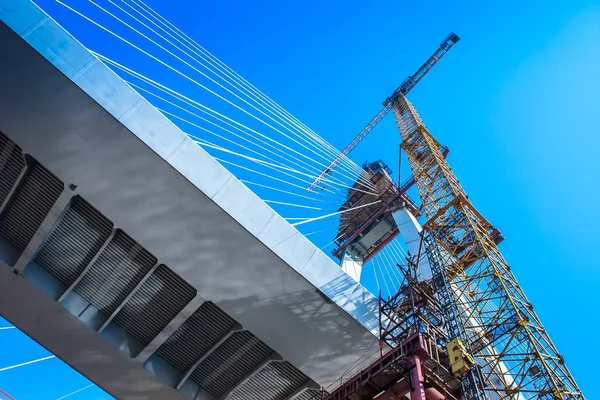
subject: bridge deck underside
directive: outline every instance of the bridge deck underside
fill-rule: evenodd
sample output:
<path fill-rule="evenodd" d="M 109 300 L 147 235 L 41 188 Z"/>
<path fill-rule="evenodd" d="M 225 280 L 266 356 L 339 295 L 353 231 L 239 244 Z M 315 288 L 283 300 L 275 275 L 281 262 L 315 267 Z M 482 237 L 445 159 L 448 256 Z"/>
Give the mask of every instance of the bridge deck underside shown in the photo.
<path fill-rule="evenodd" d="M 126 399 L 217 398 L 305 399 L 320 385 L 327 386 L 349 367 L 377 355 L 377 340 L 370 330 L 377 328 L 376 300 L 255 196 L 153 108 L 28 0 L 0 0 L 0 18 L 11 27 L 0 22 L 0 133 L 0 256 L 4 262 L 3 273 L 10 272 L 11 301 L 0 301 L 0 312 L 40 343 L 116 397 Z M 34 324 L 34 315 L 44 315 L 44 324 Z"/>

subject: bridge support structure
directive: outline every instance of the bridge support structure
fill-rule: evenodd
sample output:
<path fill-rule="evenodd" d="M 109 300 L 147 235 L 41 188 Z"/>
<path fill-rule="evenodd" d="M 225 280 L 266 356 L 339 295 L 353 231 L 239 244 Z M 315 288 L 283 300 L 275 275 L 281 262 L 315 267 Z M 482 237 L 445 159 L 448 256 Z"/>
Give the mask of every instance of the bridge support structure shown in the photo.
<path fill-rule="evenodd" d="M 341 269 L 349 275 L 352 279 L 358 283 L 360 283 L 360 279 L 362 270 L 364 263 L 364 259 L 360 255 L 356 255 L 352 253 L 351 249 L 347 248 L 345 251 L 340 264 Z"/>
<path fill-rule="evenodd" d="M 435 296 L 433 283 L 430 279 L 422 280 L 416 263 L 408 259 L 407 265 L 397 266 L 402 270 L 404 278 L 398 293 L 388 299 L 380 298 L 380 339 L 382 346 L 382 357 L 350 378 L 328 394 L 322 394 L 320 399 L 329 400 L 360 399 L 396 400 L 403 399 L 408 395 L 411 400 L 462 400 L 462 389 L 460 380 L 451 373 L 450 357 L 446 350 L 446 343 L 450 340 L 444 329 L 444 322 L 440 306 Z"/>

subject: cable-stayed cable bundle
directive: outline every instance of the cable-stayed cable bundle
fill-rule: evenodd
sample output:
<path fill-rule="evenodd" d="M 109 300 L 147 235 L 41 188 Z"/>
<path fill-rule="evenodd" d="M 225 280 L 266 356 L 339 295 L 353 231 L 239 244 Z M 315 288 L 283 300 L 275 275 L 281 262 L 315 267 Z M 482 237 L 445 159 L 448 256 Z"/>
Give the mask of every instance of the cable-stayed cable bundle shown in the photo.
<path fill-rule="evenodd" d="M 355 207 L 342 206 L 352 191 L 375 194 L 376 188 L 363 169 L 344 155 L 337 167 L 322 181 L 318 189 L 308 193 L 306 189 L 332 160 L 340 157 L 340 152 L 314 131 L 206 49 L 142 0 L 56 0 L 57 9 L 82 22 L 87 32 L 93 29 L 94 35 L 84 38 L 83 43 L 103 62 L 110 67 L 181 129 L 194 141 L 209 153 L 308 238 L 325 251 L 334 243 L 341 215 L 367 205 Z M 387 283 L 390 288 L 386 293 L 391 293 L 397 285 L 392 283 L 396 260 L 380 261 L 379 273 L 373 261 L 373 273 L 380 276 L 376 278 L 378 290 Z"/>

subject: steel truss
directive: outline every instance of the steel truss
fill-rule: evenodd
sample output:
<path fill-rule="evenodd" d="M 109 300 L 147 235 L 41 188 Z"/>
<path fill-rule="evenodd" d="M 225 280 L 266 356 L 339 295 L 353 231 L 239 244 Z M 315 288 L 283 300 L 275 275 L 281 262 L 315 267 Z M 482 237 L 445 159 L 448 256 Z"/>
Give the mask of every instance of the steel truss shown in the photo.
<path fill-rule="evenodd" d="M 585 399 L 557 350 L 500 252 L 494 239 L 494 227 L 475 209 L 443 156 L 440 145 L 428 131 L 410 102 L 400 95 L 394 103 L 393 109 L 402 140 L 402 148 L 406 153 L 422 202 L 427 221 L 424 225 L 424 240 L 438 295 L 446 321 L 446 328 L 452 337 L 460 337 L 479 364 L 462 380 L 465 399 Z"/>

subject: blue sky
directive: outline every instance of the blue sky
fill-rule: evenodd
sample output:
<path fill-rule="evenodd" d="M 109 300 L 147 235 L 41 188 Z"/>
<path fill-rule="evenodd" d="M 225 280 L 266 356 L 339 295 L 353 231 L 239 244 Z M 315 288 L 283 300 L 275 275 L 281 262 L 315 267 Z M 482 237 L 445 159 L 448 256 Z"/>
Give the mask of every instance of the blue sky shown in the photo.
<path fill-rule="evenodd" d="M 70 400 L 108 400 L 113 398 L 99 388 L 59 359 L 51 358 L 52 354 L 17 329 L 10 329 L 12 324 L 0 317 L 0 347 L 2 355 L 0 359 L 0 388 L 8 393 L 17 400 L 32 400 L 36 399 L 43 400 L 50 399 L 55 400 L 64 397 Z M 46 359 L 35 363 L 5 370 L 5 368 L 40 359 Z M 82 389 L 81 392 L 73 393 Z"/>
<path fill-rule="evenodd" d="M 387 95 L 422 63 L 449 32 L 454 30 L 462 39 L 409 95 L 432 134 L 451 149 L 448 160 L 475 205 L 506 237 L 500 248 L 588 399 L 600 397 L 586 350 L 600 328 L 596 288 L 600 286 L 600 268 L 595 247 L 597 243 L 600 161 L 597 152 L 600 147 L 600 3 L 592 1 L 509 1 L 496 4 L 433 1 L 428 3 L 343 1 L 272 1 L 246 2 L 229 0 L 214 2 L 178 1 L 168 2 L 155 0 L 148 3 L 333 144 L 340 149 L 372 118 Z M 118 46 L 99 31 L 50 0 L 37 2 L 88 47 L 133 65 L 148 74 L 161 72 L 125 46 Z M 352 155 L 356 162 L 381 158 L 395 169 L 399 137 L 392 118 L 386 119 Z M 34 368 L 61 386 L 73 376 L 54 367 L 50 361 L 14 370 L 9 381 L 0 371 L 0 382 L 18 382 Z M 24 339 L 18 353 L 11 355 L 16 362 L 38 357 Z M 363 283 L 374 290 L 373 272 L 367 267 Z M 17 399 L 60 397 L 35 397 L 33 387 L 25 388 L 30 391 Z M 64 1 L 91 10 L 86 1 Z M 168 83 L 183 85 L 173 77 Z M 0 335 L 17 334 L 0 331 Z"/>

